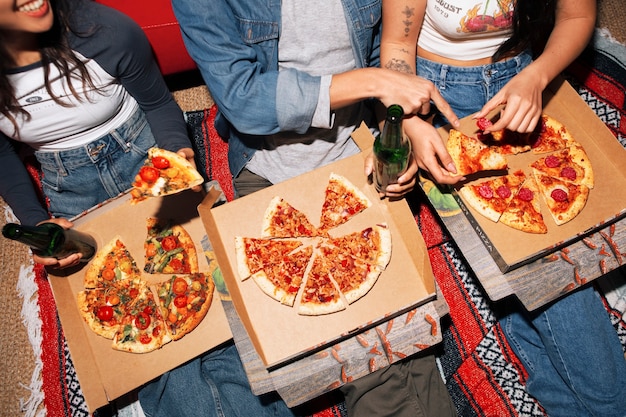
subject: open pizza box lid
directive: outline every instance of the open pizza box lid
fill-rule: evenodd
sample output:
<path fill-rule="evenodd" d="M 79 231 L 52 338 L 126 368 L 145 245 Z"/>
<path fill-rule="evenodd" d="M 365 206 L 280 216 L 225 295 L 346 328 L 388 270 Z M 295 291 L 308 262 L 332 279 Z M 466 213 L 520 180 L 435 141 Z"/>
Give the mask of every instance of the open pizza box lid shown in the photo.
<path fill-rule="evenodd" d="M 390 202 L 379 198 L 374 188 L 363 175 L 364 154 L 361 153 L 214 208 L 210 192 L 199 210 L 236 310 L 258 354 L 268 369 L 279 367 L 392 317 L 403 313 L 434 298 L 436 294 L 434 280 L 425 245 L 413 216 L 405 200 Z M 342 225 L 330 231 L 331 235 L 338 236 L 357 231 L 379 223 L 388 223 L 392 237 L 392 256 L 389 264 L 371 290 L 363 297 L 340 312 L 317 316 L 305 316 L 297 314 L 298 296 L 294 307 L 283 305 L 263 293 L 251 278 L 242 282 L 238 276 L 234 243 L 235 236 L 260 237 L 263 215 L 273 197 L 280 196 L 307 216 L 314 225 L 318 226 L 326 186 L 331 172 L 344 176 L 367 195 L 373 205 Z M 373 138 L 364 125 L 355 134 L 365 139 L 364 147 L 371 146 Z"/>
<path fill-rule="evenodd" d="M 177 341 L 170 342 L 158 350 L 142 354 L 122 352 L 112 349 L 111 341 L 95 334 L 85 323 L 79 313 L 76 300 L 77 294 L 84 289 L 83 282 L 86 266 L 65 276 L 48 275 L 50 281 L 62 326 L 85 400 L 91 412 L 185 362 L 231 339 L 232 335 L 216 288 L 210 309 L 204 319 L 193 331 Z M 139 269 L 143 271 L 144 263 L 144 241 L 147 235 L 146 218 L 153 217 L 166 220 L 171 219 L 173 223 L 182 225 L 192 237 L 197 249 L 200 271 L 214 275 L 217 265 L 208 263 L 200 243 L 207 237 L 196 208 L 204 197 L 204 193 L 185 191 L 178 194 L 160 198 L 150 198 L 135 205 L 130 205 L 130 194 L 125 194 L 96 208 L 74 222 L 75 228 L 93 235 L 100 249 L 115 236 L 119 235 L 136 262 Z M 142 274 L 148 283 L 157 283 L 170 278 L 172 274 L 162 275 Z"/>
<path fill-rule="evenodd" d="M 548 230 L 547 234 L 535 234 L 522 232 L 500 223 L 495 223 L 476 212 L 457 191 L 459 184 L 451 191 L 456 203 L 443 195 L 450 191 L 435 187 L 428 181 L 422 182 L 422 186 L 445 223 L 451 223 L 454 216 L 461 215 L 467 218 L 502 272 L 507 272 L 534 261 L 562 248 L 619 219 L 626 215 L 626 194 L 622 190 L 626 189 L 626 152 L 604 124 L 587 105 L 566 81 L 557 80 L 546 89 L 544 96 L 544 113 L 563 123 L 575 140 L 582 144 L 591 162 L 595 177 L 595 186 L 590 192 L 586 205 L 577 217 L 563 225 L 557 226 L 540 196 L 541 211 Z M 528 175 L 532 175 L 528 165 L 550 153 L 538 154 L 526 152 L 516 155 L 506 155 L 509 165 L 508 174 L 520 168 Z M 461 120 L 460 131 L 473 137 L 479 132 L 475 121 L 471 116 Z M 468 175 L 468 183 L 478 182 L 495 174 L 493 173 Z M 447 140 L 449 127 L 439 128 L 442 139 Z M 455 240 L 463 240 L 464 236 L 454 236 L 454 227 L 450 228 Z"/>

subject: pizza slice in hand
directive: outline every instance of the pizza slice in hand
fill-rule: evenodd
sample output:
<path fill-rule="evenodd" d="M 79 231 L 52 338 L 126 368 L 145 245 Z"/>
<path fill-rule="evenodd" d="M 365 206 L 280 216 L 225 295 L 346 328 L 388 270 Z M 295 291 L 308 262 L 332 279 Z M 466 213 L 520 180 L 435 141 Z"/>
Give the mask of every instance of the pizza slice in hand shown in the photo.
<path fill-rule="evenodd" d="M 85 272 L 84 287 L 88 289 L 99 288 L 105 288 L 119 281 L 136 278 L 142 276 L 138 268 L 135 261 L 119 236 L 116 236 L 98 251 Z"/>
<path fill-rule="evenodd" d="M 264 215 L 263 220 L 261 237 L 308 237 L 325 236 L 325 233 L 319 230 L 310 222 L 304 213 L 294 207 L 281 197 L 275 196 L 270 202 Z"/>
<path fill-rule="evenodd" d="M 204 183 L 204 179 L 188 160 L 174 152 L 158 148 L 150 148 L 148 151 L 148 156 L 145 162 L 136 175 L 131 192 L 131 205 L 150 197 L 164 196 L 174 194 Z"/>
<path fill-rule="evenodd" d="M 331 173 L 325 192 L 325 197 L 323 202 L 320 223 L 320 229 L 327 230 L 340 225 L 346 222 L 359 213 L 371 206 L 371 201 L 367 198 L 365 194 L 344 177 L 335 173 Z"/>
<path fill-rule="evenodd" d="M 175 275 L 155 287 L 168 333 L 172 340 L 178 340 L 196 328 L 206 315 L 212 303 L 214 288 L 214 284 L 209 275 L 202 273 L 196 273 L 189 275 Z"/>
<path fill-rule="evenodd" d="M 346 304 L 342 297 L 340 292 L 331 279 L 330 273 L 331 263 L 326 259 L 316 254 L 314 257 L 312 265 L 307 277 L 306 283 L 300 297 L 300 302 L 298 308 L 298 314 L 305 315 L 321 315 L 333 313 L 346 309 Z"/>
<path fill-rule="evenodd" d="M 573 143 L 570 147 L 541 158 L 531 164 L 533 172 L 540 173 L 572 183 L 586 186 L 590 188 L 594 188 L 594 175 L 591 163 L 581 144 Z"/>
<path fill-rule="evenodd" d="M 511 200 L 506 208 L 500 217 L 499 222 L 518 230 L 529 233 L 542 234 L 547 233 L 547 228 L 540 210 L 539 193 L 536 183 L 533 177 L 528 177 Z"/>
<path fill-rule="evenodd" d="M 508 164 L 506 157 L 501 153 L 497 151 L 497 147 L 485 145 L 477 139 L 466 135 L 456 129 L 450 129 L 449 136 L 446 145 L 448 152 L 452 158 L 457 170 L 456 176 L 463 176 L 482 171 L 507 169 Z"/>
<path fill-rule="evenodd" d="M 293 306 L 298 292 L 302 284 L 305 273 L 313 252 L 312 246 L 308 246 L 291 254 L 286 254 L 274 262 L 266 263 L 262 270 L 258 271 L 252 275 L 253 280 L 265 294 L 285 305 L 289 306 Z"/>
<path fill-rule="evenodd" d="M 296 240 L 264 239 L 236 236 L 235 239 L 235 247 L 238 273 L 242 281 L 248 278 L 268 265 L 280 263 L 283 257 L 303 244 Z"/>
<path fill-rule="evenodd" d="M 464 185 L 459 192 L 466 202 L 470 206 L 482 215 L 494 222 L 498 222 L 500 217 L 525 181 L 526 177 L 523 171 L 519 170 L 514 173 L 481 181 L 476 183 Z"/>
<path fill-rule="evenodd" d="M 127 310 L 113 339 L 112 345 L 113 349 L 134 353 L 146 353 L 160 348 L 165 344 L 172 340 L 166 329 L 165 323 L 160 310 L 150 289 L 145 285 L 137 295 L 134 300 L 127 308 Z"/>
<path fill-rule="evenodd" d="M 539 172 L 535 172 L 535 177 L 541 194 L 545 202 L 552 217 L 557 225 L 561 225 L 570 221 L 578 215 L 584 207 L 588 198 L 589 190 L 588 186 L 571 183 L 558 178 L 548 176 Z"/>
<path fill-rule="evenodd" d="M 177 225 L 166 225 L 162 224 L 155 218 L 147 218 L 147 237 L 144 243 L 145 255 L 145 262 L 144 271 L 152 274 L 159 273 L 187 274 L 199 272 L 197 249 L 192 239 L 184 227 Z"/>

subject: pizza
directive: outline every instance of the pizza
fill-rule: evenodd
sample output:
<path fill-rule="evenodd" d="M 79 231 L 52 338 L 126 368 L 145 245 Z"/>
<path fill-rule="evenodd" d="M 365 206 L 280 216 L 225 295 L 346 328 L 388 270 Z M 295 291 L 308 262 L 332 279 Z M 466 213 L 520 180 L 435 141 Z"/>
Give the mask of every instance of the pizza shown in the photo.
<path fill-rule="evenodd" d="M 491 178 L 475 183 L 469 184 L 460 189 L 460 193 L 464 198 L 466 202 L 480 214 L 492 221 L 496 223 L 527 177 L 521 169 L 511 174 Z"/>
<path fill-rule="evenodd" d="M 189 274 L 198 272 L 198 260 L 195 245 L 191 237 L 183 226 L 162 224 L 155 218 L 147 218 L 147 237 L 144 244 L 145 254 L 145 262 L 144 271 L 151 274 L 159 273 L 174 274 Z"/>
<path fill-rule="evenodd" d="M 365 194 L 344 177 L 335 173 L 331 173 L 325 192 L 320 221 L 320 229 L 327 230 L 338 226 L 346 222 L 359 213 L 371 206 L 371 203 Z"/>
<path fill-rule="evenodd" d="M 265 239 L 235 236 L 235 247 L 238 272 L 241 280 L 245 280 L 265 267 L 269 265 L 280 263 L 285 255 L 302 245 L 302 243 L 296 240 Z"/>
<path fill-rule="evenodd" d="M 131 204 L 135 204 L 149 197 L 164 196 L 174 194 L 204 183 L 204 179 L 188 160 L 177 153 L 158 148 L 150 148 L 146 160 L 136 175 L 131 192 Z"/>
<path fill-rule="evenodd" d="M 298 308 L 298 313 L 302 315 L 323 315 L 338 312 L 346 309 L 346 303 L 342 297 L 337 285 L 333 281 L 330 274 L 331 262 L 326 258 L 316 255 L 313 260 L 310 272 L 308 278 L 301 294 L 300 300 Z"/>
<path fill-rule="evenodd" d="M 543 234 L 547 233 L 547 227 L 544 221 L 540 206 L 538 189 L 534 177 L 528 177 L 511 200 L 499 218 L 499 222 L 512 228 L 528 233 L 539 234 Z"/>
<path fill-rule="evenodd" d="M 558 226 L 571 220 L 579 214 L 585 206 L 590 191 L 594 186 L 594 174 L 591 162 L 582 145 L 573 138 L 564 125 L 551 116 L 543 114 L 536 128 L 532 133 L 525 135 L 526 145 L 521 141 L 517 144 L 510 142 L 515 134 L 505 129 L 487 134 L 479 133 L 479 139 L 486 141 L 485 146 L 504 155 L 531 151 L 534 154 L 548 154 L 538 157 L 528 165 L 526 172 L 519 170 L 513 174 L 497 175 L 481 181 L 476 181 L 464 184 L 459 188 L 458 192 L 466 203 L 481 215 L 489 219 L 528 233 L 547 233 L 547 227 L 541 213 L 543 200 L 547 210 Z M 492 125 L 491 121 L 483 118 L 476 121 L 479 130 L 484 130 Z"/>
<path fill-rule="evenodd" d="M 269 263 L 252 275 L 253 280 L 265 294 L 285 305 L 293 306 L 295 301 L 296 296 L 303 282 L 307 267 L 313 252 L 313 248 L 309 246 L 290 254 L 284 254 L 278 261 Z"/>
<path fill-rule="evenodd" d="M 208 275 L 203 273 L 196 273 L 188 275 L 173 275 L 170 279 L 159 284 L 155 288 L 166 324 L 167 332 L 173 341 L 178 340 L 196 328 L 206 315 L 211 305 L 214 291 L 214 283 Z"/>
<path fill-rule="evenodd" d="M 164 345 L 172 340 L 167 331 L 163 317 L 152 293 L 148 286 L 143 286 L 132 302 L 127 305 L 127 310 L 121 321 L 113 338 L 112 345 L 113 349 L 133 353 L 146 353 L 160 348 Z"/>
<path fill-rule="evenodd" d="M 536 174 L 541 173 L 548 176 L 558 178 L 565 181 L 580 185 L 584 185 L 590 188 L 594 188 L 594 173 L 589 159 L 581 144 L 575 143 L 570 146 L 562 150 L 541 158 L 532 163 L 531 166 Z"/>
<path fill-rule="evenodd" d="M 84 284 L 85 288 L 89 289 L 105 287 L 119 281 L 136 278 L 140 276 L 140 272 L 133 257 L 131 255 L 122 240 L 120 236 L 116 236 L 106 244 L 96 254 L 87 269 L 85 275 Z"/>
<path fill-rule="evenodd" d="M 304 213 L 294 207 L 281 197 L 277 196 L 270 201 L 263 218 L 261 237 L 311 237 L 324 235 L 325 234 L 313 225 Z"/>
<path fill-rule="evenodd" d="M 457 173 L 454 175 L 463 176 L 482 171 L 503 170 L 509 166 L 506 157 L 493 146 L 486 145 L 476 138 L 467 135 L 455 129 L 451 129 L 446 143 L 446 147 L 456 167 Z"/>
<path fill-rule="evenodd" d="M 552 217 L 557 225 L 561 225 L 568 222 L 578 215 L 584 207 L 588 198 L 589 189 L 586 185 L 577 184 L 536 172 L 535 177 L 542 196 Z"/>
<path fill-rule="evenodd" d="M 301 315 L 323 315 L 345 310 L 349 304 L 353 303 L 367 294 L 390 262 L 392 250 L 391 233 L 387 224 L 381 223 L 341 235 L 331 236 L 330 232 L 371 206 L 371 202 L 361 190 L 344 177 L 331 172 L 322 199 L 322 213 L 318 229 L 309 222 L 305 215 L 294 208 L 283 197 L 273 197 L 264 215 L 261 237 L 234 236 L 236 268 L 240 281 L 246 281 L 250 276 L 263 293 L 282 304 L 293 308 Z"/>
<path fill-rule="evenodd" d="M 146 353 L 158 349 L 173 340 L 178 340 L 196 328 L 206 315 L 211 305 L 215 285 L 209 275 L 198 272 L 197 257 L 193 243 L 184 230 L 175 226 L 162 227 L 157 219 L 149 218 L 148 223 L 148 238 L 145 242 L 146 248 L 159 244 L 167 251 L 167 255 L 157 259 L 149 248 L 145 264 L 166 265 L 157 272 L 164 273 L 175 269 L 171 260 L 179 260 L 178 264 L 188 266 L 184 271 L 176 272 L 163 281 L 150 285 L 120 237 L 116 236 L 98 251 L 86 269 L 84 280 L 84 290 L 78 292 L 76 299 L 79 312 L 88 327 L 98 335 L 112 340 L 112 349 L 133 353 Z M 167 239 L 173 236 L 181 247 L 193 245 L 193 251 L 188 247 L 182 251 L 168 248 Z M 145 268 L 146 273 L 157 273 L 156 268 Z M 184 260 L 178 256 L 183 252 L 187 254 Z"/>

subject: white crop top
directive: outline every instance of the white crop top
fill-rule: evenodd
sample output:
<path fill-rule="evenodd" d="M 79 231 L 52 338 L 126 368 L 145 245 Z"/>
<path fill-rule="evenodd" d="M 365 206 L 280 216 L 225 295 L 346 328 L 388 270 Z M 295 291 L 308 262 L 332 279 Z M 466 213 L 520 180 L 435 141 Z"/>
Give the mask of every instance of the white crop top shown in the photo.
<path fill-rule="evenodd" d="M 471 60 L 484 58 L 492 56 L 501 44 L 511 36 L 511 22 L 515 0 L 428 0 L 423 24 L 418 41 L 418 45 L 425 50 L 447 58 L 458 60 Z"/>

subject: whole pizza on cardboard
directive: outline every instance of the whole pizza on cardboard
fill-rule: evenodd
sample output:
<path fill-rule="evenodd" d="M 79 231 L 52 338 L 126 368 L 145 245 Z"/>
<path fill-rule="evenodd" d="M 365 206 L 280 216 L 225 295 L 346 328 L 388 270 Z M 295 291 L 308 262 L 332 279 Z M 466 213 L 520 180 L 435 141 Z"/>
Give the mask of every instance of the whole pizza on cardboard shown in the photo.
<path fill-rule="evenodd" d="M 343 310 L 368 293 L 390 261 L 392 248 L 390 231 L 386 224 L 378 224 L 340 237 L 331 237 L 327 232 L 331 229 L 345 223 L 372 205 L 365 194 L 344 177 L 332 172 L 325 190 L 319 227 L 315 227 L 303 213 L 292 206 L 281 196 L 272 199 L 265 213 L 260 238 L 235 236 L 235 248 L 238 272 L 242 282 L 252 276 L 253 280 L 264 293 L 282 304 L 297 308 L 297 313 L 303 315 L 323 315 Z"/>

